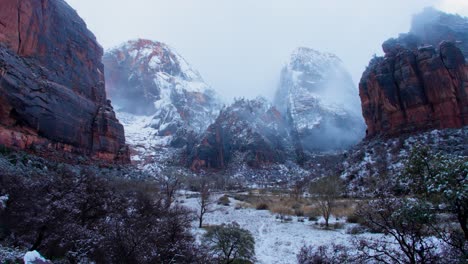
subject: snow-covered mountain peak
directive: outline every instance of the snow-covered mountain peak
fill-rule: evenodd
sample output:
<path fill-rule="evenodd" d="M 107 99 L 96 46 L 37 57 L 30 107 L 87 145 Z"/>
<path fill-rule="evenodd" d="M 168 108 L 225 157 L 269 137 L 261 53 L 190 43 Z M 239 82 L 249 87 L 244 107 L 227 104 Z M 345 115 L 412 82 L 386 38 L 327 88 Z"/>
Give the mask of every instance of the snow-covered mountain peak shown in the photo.
<path fill-rule="evenodd" d="M 153 75 L 157 79 L 161 79 L 167 81 L 174 79 L 178 81 L 185 81 L 194 83 L 199 85 L 186 85 L 181 88 L 192 91 L 202 92 L 210 88 L 205 82 L 198 71 L 193 68 L 177 51 L 165 43 L 143 39 L 139 39 L 137 40 L 131 40 L 120 45 L 115 48 L 108 51 L 107 54 L 113 54 L 117 59 L 117 63 L 124 63 L 129 61 L 141 70 Z"/>
<path fill-rule="evenodd" d="M 155 147 L 167 147 L 182 148 L 188 144 L 188 139 L 193 140 L 193 136 L 200 134 L 214 121 L 219 112 L 221 104 L 216 94 L 195 69 L 180 55 L 167 45 L 161 42 L 139 39 L 126 42 L 107 52 L 103 59 L 105 65 L 106 83 L 106 90 L 117 109 L 117 114 L 124 122 L 126 130 L 131 132 L 127 134 L 129 142 L 136 146 L 141 156 L 145 156 L 145 151 Z"/>
<path fill-rule="evenodd" d="M 342 63 L 341 59 L 334 54 L 330 53 L 323 53 L 313 49 L 304 47 L 301 47 L 294 50 L 291 55 L 288 64 L 287 68 L 293 71 L 304 72 L 311 74 L 315 74 L 322 77 L 326 77 L 327 72 L 334 67 L 342 67 Z"/>
<path fill-rule="evenodd" d="M 301 47 L 294 50 L 287 65 L 283 69 L 281 73 L 281 82 L 275 98 L 275 104 L 282 113 L 289 117 L 290 125 L 297 135 L 302 146 L 307 150 L 324 150 L 344 148 L 358 141 L 364 134 L 364 126 L 361 115 L 358 92 L 349 74 L 345 68 L 340 58 L 330 53 L 324 53 L 308 48 Z"/>

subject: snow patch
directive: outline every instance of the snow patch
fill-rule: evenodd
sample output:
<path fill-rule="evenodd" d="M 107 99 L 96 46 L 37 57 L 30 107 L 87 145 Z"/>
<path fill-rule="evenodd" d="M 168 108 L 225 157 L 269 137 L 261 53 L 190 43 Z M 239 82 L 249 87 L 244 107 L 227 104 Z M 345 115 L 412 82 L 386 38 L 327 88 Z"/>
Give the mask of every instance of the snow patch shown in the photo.
<path fill-rule="evenodd" d="M 381 235 L 369 234 L 353 235 L 347 234 L 347 228 L 353 225 L 344 223 L 344 219 L 340 220 L 345 226 L 344 228 L 335 230 L 324 230 L 319 228 L 318 225 L 323 219 L 318 219 L 317 223 L 303 218 L 304 222 L 299 222 L 299 217 L 292 217 L 292 221 L 288 222 L 282 222 L 273 214 L 265 210 L 257 210 L 250 208 L 243 208 L 242 202 L 230 198 L 230 206 L 216 205 L 213 206 L 214 211 L 205 215 L 204 220 L 204 225 L 218 225 L 236 222 L 243 228 L 249 230 L 255 238 L 255 250 L 257 259 L 259 264 L 285 264 L 296 263 L 296 256 L 300 249 L 304 245 L 312 245 L 316 246 L 333 244 L 349 243 L 349 239 L 353 237 L 381 237 Z M 195 198 L 182 198 L 184 205 L 195 210 L 199 209 L 198 200 Z M 197 241 L 200 241 L 201 236 L 206 232 L 202 229 L 197 228 L 197 222 L 195 221 L 192 226 L 192 231 L 197 237 Z M 216 194 L 214 198 L 215 200 L 224 194 Z M 333 216 L 331 224 L 337 222 Z"/>
<path fill-rule="evenodd" d="M 36 264 L 45 263 L 49 263 L 46 259 L 39 254 L 39 252 L 35 251 L 30 251 L 25 254 L 23 259 L 25 264 Z"/>
<path fill-rule="evenodd" d="M 9 199 L 9 195 L 2 195 L 4 196 L 0 196 L 0 209 L 4 209 L 6 208 L 6 204 Z"/>

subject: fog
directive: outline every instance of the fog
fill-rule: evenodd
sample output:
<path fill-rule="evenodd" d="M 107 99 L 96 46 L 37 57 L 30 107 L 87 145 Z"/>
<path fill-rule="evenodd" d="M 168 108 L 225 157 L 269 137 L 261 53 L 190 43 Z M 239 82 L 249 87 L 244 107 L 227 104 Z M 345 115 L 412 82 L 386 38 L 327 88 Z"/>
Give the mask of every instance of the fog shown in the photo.
<path fill-rule="evenodd" d="M 334 53 L 340 57 L 350 72 L 356 86 L 365 67 L 373 54 L 381 54 L 381 42 L 409 30 L 412 14 L 420 12 L 424 7 L 433 6 L 442 10 L 468 16 L 468 0 L 419 0 L 415 1 L 401 0 L 326 0 L 192 0 L 66 0 L 70 5 L 78 11 L 105 49 L 111 48 L 129 39 L 146 38 L 167 43 L 182 55 L 225 100 L 243 96 L 249 98 L 261 95 L 271 98 L 274 94 L 279 80 L 281 70 L 291 53 L 296 47 L 303 46 Z"/>

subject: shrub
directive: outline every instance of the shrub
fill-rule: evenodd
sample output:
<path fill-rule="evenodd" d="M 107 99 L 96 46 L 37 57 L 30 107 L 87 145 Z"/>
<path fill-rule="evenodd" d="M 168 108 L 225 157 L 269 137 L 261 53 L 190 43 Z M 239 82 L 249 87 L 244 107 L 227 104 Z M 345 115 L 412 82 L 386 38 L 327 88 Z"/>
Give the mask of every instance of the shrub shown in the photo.
<path fill-rule="evenodd" d="M 292 209 L 296 210 L 301 208 L 301 204 L 299 203 L 295 203 L 292 205 Z"/>
<path fill-rule="evenodd" d="M 349 223 L 361 224 L 364 223 L 364 219 L 358 215 L 357 214 L 353 214 L 349 216 L 348 216 L 346 220 Z"/>
<path fill-rule="evenodd" d="M 268 204 L 266 203 L 259 203 L 258 205 L 257 203 L 256 210 L 268 210 L 269 208 Z"/>
<path fill-rule="evenodd" d="M 72 263 L 88 262 L 103 263 L 166 263 L 173 261 L 180 263 L 196 263 L 205 254 L 197 248 L 195 241 L 189 230 L 192 219 L 189 210 L 177 206 L 167 207 L 162 203 L 161 195 L 150 181 L 130 180 L 107 178 L 97 174 L 94 170 L 60 164 L 47 164 L 47 169 L 41 170 L 29 163 L 21 167 L 25 172 L 18 170 L 16 174 L 0 172 L 0 192 L 9 194 L 7 210 L 0 212 L 0 225 L 5 232 L 0 232 L 0 244 L 33 250 L 38 249 L 48 259 L 65 259 Z"/>
<path fill-rule="evenodd" d="M 3 155 L 7 155 L 11 153 L 11 150 L 4 145 L 2 144 L 0 144 L 0 154 Z"/>
<path fill-rule="evenodd" d="M 247 230 L 241 228 L 236 222 L 231 224 L 211 227 L 203 237 L 202 242 L 217 259 L 217 263 L 249 263 L 255 261 L 255 242 L 251 233 Z"/>
<path fill-rule="evenodd" d="M 351 227 L 346 230 L 346 233 L 349 234 L 354 235 L 358 234 L 362 234 L 366 232 L 367 230 L 363 226 L 357 225 L 355 225 Z"/>
<path fill-rule="evenodd" d="M 228 196 L 226 195 L 224 195 L 219 198 L 217 204 L 218 202 L 218 206 L 219 205 L 229 206 L 230 205 L 230 201 Z"/>
<path fill-rule="evenodd" d="M 241 201 L 243 202 L 247 200 L 247 196 L 242 194 L 237 194 L 239 195 L 235 195 L 234 198 L 236 200 Z"/>
<path fill-rule="evenodd" d="M 333 244 L 329 246 L 322 246 L 316 247 L 308 246 L 303 246 L 297 256 L 297 264 L 321 264 L 344 263 L 353 263 L 350 256 L 348 255 L 349 249 L 344 246 Z"/>
<path fill-rule="evenodd" d="M 304 211 L 300 210 L 301 209 L 296 209 L 294 212 L 295 215 L 299 217 L 305 216 L 304 215 Z"/>

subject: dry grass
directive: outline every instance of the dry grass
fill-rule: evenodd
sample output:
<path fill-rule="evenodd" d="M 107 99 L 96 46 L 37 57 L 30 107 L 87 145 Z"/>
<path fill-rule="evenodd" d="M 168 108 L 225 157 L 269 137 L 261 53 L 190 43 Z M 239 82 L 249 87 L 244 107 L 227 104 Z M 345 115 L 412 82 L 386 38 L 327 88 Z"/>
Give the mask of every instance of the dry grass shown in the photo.
<path fill-rule="evenodd" d="M 357 206 L 357 202 L 353 200 L 341 200 L 337 201 L 336 207 L 333 212 L 333 215 L 337 217 L 348 217 L 354 215 L 356 211 Z"/>
<path fill-rule="evenodd" d="M 318 203 L 312 199 L 302 198 L 296 200 L 286 195 L 270 194 L 259 191 L 255 191 L 248 194 L 236 195 L 233 197 L 238 200 L 243 201 L 245 205 L 251 208 L 260 208 L 264 209 L 266 208 L 273 213 L 284 215 L 294 215 L 310 217 L 317 217 L 321 215 Z M 349 199 L 343 199 L 336 201 L 336 205 L 333 211 L 333 216 L 340 218 L 345 217 L 352 216 L 355 212 L 357 204 L 357 201 Z"/>

